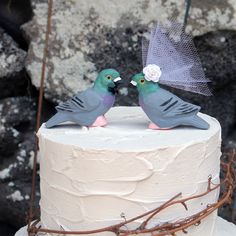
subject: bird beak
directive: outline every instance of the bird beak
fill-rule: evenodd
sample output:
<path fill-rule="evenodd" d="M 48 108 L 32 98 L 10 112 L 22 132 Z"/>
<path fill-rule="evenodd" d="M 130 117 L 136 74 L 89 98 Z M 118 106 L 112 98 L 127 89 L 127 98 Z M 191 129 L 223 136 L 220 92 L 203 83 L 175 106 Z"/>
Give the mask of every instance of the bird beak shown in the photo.
<path fill-rule="evenodd" d="M 118 77 L 113 80 L 114 87 L 109 87 L 108 90 L 114 94 L 118 94 L 119 88 L 120 85 L 123 84 L 121 80 L 122 80 L 121 77 Z"/>
<path fill-rule="evenodd" d="M 115 83 L 123 79 L 120 78 L 122 77 L 118 77 L 113 80 Z"/>
<path fill-rule="evenodd" d="M 122 79 L 121 77 L 118 77 L 113 80 L 113 81 L 116 87 L 117 87 L 123 84 Z"/>
<path fill-rule="evenodd" d="M 137 81 L 136 83 L 133 79 L 130 83 L 134 86 L 137 86 Z"/>

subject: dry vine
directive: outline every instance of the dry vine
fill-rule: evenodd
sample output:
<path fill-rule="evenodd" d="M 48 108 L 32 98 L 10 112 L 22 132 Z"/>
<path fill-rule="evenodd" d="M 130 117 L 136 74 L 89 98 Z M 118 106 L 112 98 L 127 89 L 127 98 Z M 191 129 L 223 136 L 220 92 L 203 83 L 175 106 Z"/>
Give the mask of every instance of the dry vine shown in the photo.
<path fill-rule="evenodd" d="M 200 224 L 202 220 L 224 204 L 230 202 L 233 191 L 236 181 L 236 176 L 234 171 L 235 161 L 236 156 L 235 151 L 231 151 L 228 155 L 228 162 L 222 162 L 221 166 L 224 173 L 224 177 L 222 181 L 218 184 L 213 184 L 210 176 L 208 180 L 208 185 L 206 191 L 200 194 L 196 195 L 186 198 L 177 200 L 177 198 L 181 196 L 181 192 L 157 208 L 138 216 L 120 223 L 107 227 L 94 230 L 78 231 L 67 231 L 47 229 L 40 226 L 38 226 L 39 220 L 35 221 L 29 228 L 29 236 L 35 236 L 39 233 L 46 233 L 64 235 L 82 235 L 99 233 L 104 232 L 111 232 L 115 235 L 124 236 L 135 234 L 137 235 L 143 233 L 150 233 L 154 236 L 159 236 L 170 235 L 175 236 L 177 232 L 182 231 L 185 233 L 187 233 L 186 229 L 191 226 L 195 225 L 196 226 Z M 189 216 L 185 218 L 172 223 L 168 222 L 149 228 L 146 227 L 149 221 L 160 212 L 164 210 L 173 205 L 182 204 L 186 211 L 188 209 L 187 202 L 193 199 L 197 199 L 204 196 L 208 195 L 210 192 L 215 191 L 221 187 L 223 187 L 225 191 L 221 197 L 220 197 L 219 201 L 213 204 L 209 204 L 205 209 L 193 215 Z M 148 217 L 139 225 L 139 227 L 133 230 L 128 230 L 128 224 L 144 217 Z"/>
<path fill-rule="evenodd" d="M 47 27 L 45 37 L 45 42 L 42 61 L 42 65 L 40 81 L 40 86 L 38 102 L 38 108 L 36 122 L 36 132 L 37 132 L 40 126 L 41 120 L 42 108 L 43 104 L 44 84 L 46 73 L 46 62 L 48 54 L 49 34 L 50 36 L 51 28 L 51 22 L 53 6 L 53 0 L 49 0 L 48 4 L 48 8 Z M 28 232 L 33 219 L 34 213 L 33 211 L 35 199 L 35 195 L 36 175 L 37 162 L 38 144 L 38 139 L 36 135 L 35 136 L 35 144 L 34 153 L 35 153 L 33 161 L 33 169 L 32 176 L 31 191 L 29 207 L 28 218 Z"/>

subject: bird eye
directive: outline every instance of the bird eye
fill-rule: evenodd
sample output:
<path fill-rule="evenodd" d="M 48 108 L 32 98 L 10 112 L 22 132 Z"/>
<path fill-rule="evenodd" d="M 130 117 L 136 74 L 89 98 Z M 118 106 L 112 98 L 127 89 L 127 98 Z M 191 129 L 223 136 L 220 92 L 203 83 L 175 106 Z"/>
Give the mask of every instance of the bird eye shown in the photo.
<path fill-rule="evenodd" d="M 113 76 L 109 75 L 107 77 L 108 80 L 112 79 L 112 77 Z"/>
<path fill-rule="evenodd" d="M 142 84 L 144 84 L 145 80 L 143 79 L 141 79 L 140 82 Z"/>

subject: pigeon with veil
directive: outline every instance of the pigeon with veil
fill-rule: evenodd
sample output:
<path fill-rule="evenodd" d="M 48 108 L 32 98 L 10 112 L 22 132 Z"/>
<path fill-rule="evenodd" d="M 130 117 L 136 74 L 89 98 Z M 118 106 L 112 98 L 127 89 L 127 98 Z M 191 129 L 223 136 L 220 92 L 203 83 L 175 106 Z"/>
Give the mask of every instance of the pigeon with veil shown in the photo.
<path fill-rule="evenodd" d="M 198 114 L 200 107 L 184 101 L 172 93 L 160 87 L 160 84 L 207 96 L 211 96 L 211 92 L 208 87 L 208 82 L 210 82 L 205 76 L 203 69 L 191 36 L 186 34 L 181 24 L 171 22 L 168 26 L 159 24 L 152 30 L 149 40 L 143 39 L 142 46 L 143 71 L 133 76 L 131 83 L 136 86 L 139 93 L 139 103 L 140 105 L 151 121 L 149 128 L 154 129 L 169 129 L 178 126 L 192 126 L 201 129 L 209 129 L 209 124 L 201 118 Z"/>

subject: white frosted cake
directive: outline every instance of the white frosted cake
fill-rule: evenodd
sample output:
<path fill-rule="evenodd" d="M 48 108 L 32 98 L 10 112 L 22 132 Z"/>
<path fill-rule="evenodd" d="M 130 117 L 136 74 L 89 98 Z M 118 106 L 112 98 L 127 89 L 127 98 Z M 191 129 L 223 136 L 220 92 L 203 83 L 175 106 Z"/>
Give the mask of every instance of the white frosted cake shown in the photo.
<path fill-rule="evenodd" d="M 42 227 L 51 229 L 72 231 L 77 230 L 88 230 L 100 228 L 124 221 L 124 216 L 127 220 L 133 217 L 144 213 L 161 205 L 180 192 L 184 198 L 205 192 L 208 185 L 208 179 L 211 174 L 213 183 L 219 183 L 221 147 L 221 127 L 217 120 L 204 114 L 198 114 L 211 125 L 208 131 L 185 127 L 181 127 L 170 130 L 153 130 L 147 129 L 148 119 L 139 107 L 114 107 L 106 115 L 108 126 L 104 128 L 86 128 L 71 124 L 61 125 L 52 129 L 47 129 L 43 124 L 38 133 L 40 151 L 41 221 Z M 219 192 L 214 191 L 207 195 L 187 202 L 188 210 L 187 212 L 181 204 L 172 206 L 159 213 L 149 222 L 149 227 L 165 222 L 174 222 L 196 213 L 206 208 L 208 204 L 214 203 L 218 200 Z M 188 227 L 188 236 L 229 236 L 236 232 L 236 227 L 217 217 L 217 211 L 201 221 L 201 225 Z M 141 221 L 137 221 L 129 226 L 131 230 L 140 225 Z M 114 234 L 107 232 L 95 235 L 109 236 Z M 23 229 L 16 236 L 24 236 Z M 223 232 L 227 225 L 232 226 Z M 181 232 L 177 236 L 186 235 Z"/>

